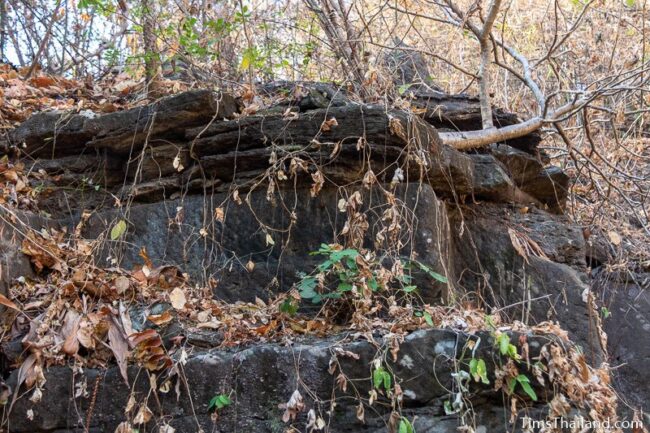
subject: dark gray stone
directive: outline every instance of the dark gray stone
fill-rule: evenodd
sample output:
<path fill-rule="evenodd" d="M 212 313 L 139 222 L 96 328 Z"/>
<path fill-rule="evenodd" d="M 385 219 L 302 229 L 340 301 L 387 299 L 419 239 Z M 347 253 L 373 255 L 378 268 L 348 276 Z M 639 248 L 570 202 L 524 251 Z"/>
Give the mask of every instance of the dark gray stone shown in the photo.
<path fill-rule="evenodd" d="M 330 431 L 343 432 L 369 431 L 387 433 L 386 421 L 390 411 L 383 396 L 371 407 L 366 406 L 366 424 L 357 420 L 355 414 L 359 396 L 365 399 L 372 386 L 370 374 L 372 360 L 387 350 L 387 343 L 380 337 L 376 337 L 376 344 L 340 336 L 327 340 L 298 342 L 294 345 L 260 344 L 232 351 L 199 351 L 192 354 L 183 368 L 184 379 L 173 376 L 169 393 L 157 392 L 157 398 L 152 397 L 148 376 L 134 367 L 129 367 L 130 388 L 125 383 L 114 366 L 103 372 L 89 368 L 75 375 L 69 367 L 53 367 L 48 370 L 41 403 L 32 403 L 28 399 L 29 394 L 18 399 L 9 417 L 9 428 L 12 433 L 37 433 L 55 430 L 74 432 L 84 423 L 97 377 L 99 382 L 90 428 L 112 433 L 119 423 L 126 420 L 124 410 L 132 391 L 137 403 L 147 402 L 153 413 L 152 421 L 140 428 L 140 432 L 156 432 L 163 419 L 180 432 L 211 431 L 253 433 L 272 433 L 284 431 L 288 426 L 281 419 L 283 411 L 278 405 L 287 402 L 296 388 L 304 398 L 305 409 L 292 424 L 304 428 L 307 410 L 313 409 L 329 423 Z M 445 415 L 441 404 L 448 399 L 457 362 L 461 360 L 466 369 L 467 358 L 461 358 L 468 335 L 458 331 L 430 329 L 415 332 L 405 337 L 395 363 L 389 358 L 387 365 L 395 383 L 399 383 L 404 393 L 403 414 L 411 419 L 417 415 L 416 425 L 429 432 L 456 432 L 458 417 Z M 495 416 L 505 410 L 501 398 L 488 398 L 494 393 L 490 387 L 473 383 L 470 387 L 479 421 L 488 431 L 505 432 L 511 428 L 502 416 Z M 213 424 L 208 414 L 208 404 L 211 398 L 219 393 L 231 393 L 233 404 L 221 411 L 217 423 Z M 488 333 L 480 333 L 481 342 L 475 355 L 486 360 L 491 378 L 494 370 L 493 339 Z M 531 405 L 534 413 L 541 413 L 553 391 L 536 386 L 539 402 Z M 528 335 L 527 339 L 533 356 L 549 341 L 547 336 Z M 335 387 L 335 379 L 340 370 L 349 380 L 347 392 Z M 72 396 L 76 385 L 85 383 L 90 394 L 79 397 Z M 341 368 L 332 376 L 327 372 L 334 355 Z M 360 358 L 356 359 L 336 353 L 337 347 Z M 334 398 L 338 405 L 330 417 L 327 413 Z M 17 372 L 13 372 L 7 384 L 15 387 Z M 34 420 L 28 420 L 25 413 L 31 409 L 34 413 Z M 168 378 L 163 373 L 158 378 L 158 387 Z M 173 389 L 180 380 L 178 397 Z"/>
<path fill-rule="evenodd" d="M 139 150 L 147 139 L 154 139 L 162 134 L 183 136 L 185 127 L 206 123 L 213 119 L 222 119 L 231 116 L 239 110 L 235 99 L 229 95 L 217 94 L 207 90 L 195 90 L 164 98 L 146 106 L 99 116 L 94 113 L 88 112 L 79 114 L 55 112 L 45 112 L 34 115 L 9 134 L 10 142 L 32 157 L 52 157 L 78 154 L 83 152 L 84 147 L 108 148 L 117 153 L 127 155 L 133 150 Z"/>
<path fill-rule="evenodd" d="M 321 243 L 344 242 L 344 237 L 339 235 L 347 218 L 336 206 L 341 197 L 335 189 L 325 189 L 315 198 L 310 197 L 309 189 L 283 190 L 271 202 L 267 201 L 266 191 L 253 191 L 248 201 L 240 205 L 226 200 L 229 195 L 221 193 L 204 196 L 194 195 L 181 199 L 131 207 L 126 218 L 129 228 L 124 239 L 116 242 L 107 241 L 101 256 L 119 258 L 122 266 L 129 269 L 140 263 L 139 251 L 142 246 L 156 265 L 175 264 L 198 281 L 207 281 L 211 276 L 220 281 L 214 293 L 218 298 L 228 300 L 252 300 L 256 297 L 267 298 L 269 293 L 286 290 L 296 281 L 299 272 L 311 272 L 324 258 L 309 256 L 310 252 L 318 250 Z M 414 254 L 418 260 L 443 275 L 449 275 L 450 264 L 448 224 L 445 207 L 428 185 L 406 184 L 398 187 L 394 193 L 405 209 L 400 238 L 403 244 L 402 255 L 408 257 Z M 379 189 L 373 188 L 370 193 L 362 189 L 364 209 L 368 210 L 369 231 L 365 241 L 365 247 L 373 248 L 380 256 L 385 244 L 374 245 L 375 236 L 382 226 L 381 219 L 387 204 Z M 107 231 L 122 217 L 117 210 L 95 213 L 85 226 L 84 237 L 97 238 L 102 231 Z M 433 302 L 439 300 L 445 291 L 445 286 L 414 270 L 420 281 L 423 298 Z M 169 222 L 175 218 L 178 207 L 182 207 L 184 216 L 180 227 Z M 215 208 L 222 206 L 225 216 L 223 224 L 214 220 Z M 268 245 L 262 226 L 270 227 L 275 245 Z M 256 265 L 250 273 L 245 266 L 250 260 Z M 205 226 L 206 236 L 202 236 L 198 231 Z M 292 226 L 292 211 L 298 219 Z"/>
<path fill-rule="evenodd" d="M 585 246 L 582 231 L 565 218 L 534 209 L 525 214 L 487 203 L 464 207 L 450 212 L 452 219 L 452 233 L 457 234 L 455 240 L 455 264 L 457 273 L 462 272 L 464 277 L 460 284 L 473 290 L 492 308 L 502 309 L 510 318 L 533 324 L 548 320 L 558 321 L 576 343 L 581 346 L 596 364 L 601 361 L 602 349 L 598 341 L 594 313 L 582 299 L 583 292 L 588 289 L 585 258 Z M 515 250 L 508 231 L 509 227 L 532 240 L 543 252 L 545 258 L 532 253 L 525 259 Z"/>
<path fill-rule="evenodd" d="M 614 383 L 624 402 L 632 408 L 641 409 L 647 414 L 650 410 L 650 389 L 648 385 L 650 381 L 650 371 L 647 367 L 650 356 L 650 281 L 650 273 L 640 274 L 632 273 L 628 281 L 613 274 L 601 271 L 592 283 L 592 289 L 597 293 L 600 300 L 610 314 L 605 318 L 604 312 L 599 312 L 603 318 L 604 328 L 608 336 L 608 351 L 610 366 L 615 367 L 613 371 Z M 625 410 L 627 416 L 631 417 L 630 410 Z"/>
<path fill-rule="evenodd" d="M 566 173 L 559 167 L 552 166 L 539 171 L 536 176 L 532 177 L 522 186 L 522 190 L 539 199 L 542 203 L 546 204 L 549 208 L 556 210 L 563 208 L 565 204 L 570 184 L 570 179 Z"/>

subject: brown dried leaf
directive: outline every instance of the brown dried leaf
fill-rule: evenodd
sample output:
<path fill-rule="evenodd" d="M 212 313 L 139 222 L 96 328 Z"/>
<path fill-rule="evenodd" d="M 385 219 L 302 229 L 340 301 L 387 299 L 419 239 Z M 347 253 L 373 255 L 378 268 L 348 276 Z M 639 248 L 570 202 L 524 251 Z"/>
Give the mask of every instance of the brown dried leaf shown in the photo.
<path fill-rule="evenodd" d="M 173 320 L 173 316 L 170 311 L 169 309 L 161 314 L 155 315 L 150 315 L 146 318 L 156 325 L 159 326 L 166 324 L 172 321 Z"/>
<path fill-rule="evenodd" d="M 112 318 L 109 322 L 110 323 L 108 333 L 109 346 L 111 349 L 116 359 L 121 374 L 124 379 L 128 387 L 129 386 L 127 368 L 127 360 L 129 353 L 129 347 L 127 339 L 123 335 L 122 331 Z"/>
<path fill-rule="evenodd" d="M 185 294 L 183 290 L 179 288 L 175 288 L 170 294 L 169 296 L 172 307 L 177 310 L 182 310 L 187 302 Z"/>
<path fill-rule="evenodd" d="M 2 305 L 6 307 L 20 312 L 21 311 L 19 307 L 13 302 L 4 296 L 5 295 L 0 294 L 0 305 Z"/>
<path fill-rule="evenodd" d="M 324 121 L 321 125 L 320 130 L 323 132 L 327 132 L 331 130 L 334 126 L 338 126 L 338 122 L 337 122 L 336 118 L 332 117 L 331 119 Z"/>

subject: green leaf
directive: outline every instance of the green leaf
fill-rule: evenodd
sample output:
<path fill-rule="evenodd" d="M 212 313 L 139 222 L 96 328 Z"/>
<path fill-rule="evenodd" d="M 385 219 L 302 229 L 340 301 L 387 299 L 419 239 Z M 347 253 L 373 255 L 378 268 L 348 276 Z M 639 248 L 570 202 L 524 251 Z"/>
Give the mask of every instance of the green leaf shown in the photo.
<path fill-rule="evenodd" d="M 537 401 L 537 398 L 536 394 L 532 388 L 529 381 L 528 377 L 522 374 L 519 374 L 516 379 L 520 384 L 525 393 L 534 401 Z"/>
<path fill-rule="evenodd" d="M 298 305 L 291 299 L 285 299 L 283 303 L 280 306 L 280 311 L 291 316 L 295 315 L 298 309 Z"/>
<path fill-rule="evenodd" d="M 431 268 L 424 264 L 416 261 L 417 266 L 423 271 L 427 273 L 429 276 L 442 283 L 447 283 L 448 279 L 444 276 L 432 270 Z"/>
<path fill-rule="evenodd" d="M 477 371 L 478 361 L 476 358 L 472 358 L 470 361 L 469 365 L 470 369 L 470 375 L 471 373 L 473 377 L 474 376 L 475 381 L 478 381 L 479 379 Z"/>
<path fill-rule="evenodd" d="M 246 55 L 244 55 L 242 59 L 242 61 L 240 67 L 243 70 L 245 70 L 249 68 L 251 64 L 251 60 L 250 56 Z"/>
<path fill-rule="evenodd" d="M 318 270 L 321 272 L 323 272 L 329 269 L 334 263 L 332 260 L 325 260 L 325 261 L 318 265 Z"/>
<path fill-rule="evenodd" d="M 373 384 L 374 388 L 379 389 L 383 386 L 387 393 L 391 391 L 392 385 L 392 379 L 390 373 L 382 367 L 378 367 L 380 368 L 375 369 L 373 373 Z"/>
<path fill-rule="evenodd" d="M 446 400 L 443 405 L 444 409 L 446 415 L 451 415 L 458 412 L 458 410 L 455 410 L 452 405 L 451 401 L 447 400 Z"/>
<path fill-rule="evenodd" d="M 508 344 L 507 353 L 507 355 L 511 358 L 515 360 L 519 360 L 521 358 L 519 354 L 518 355 L 516 346 L 512 345 L 513 344 Z"/>
<path fill-rule="evenodd" d="M 215 395 L 209 402 L 208 411 L 211 412 L 215 410 L 219 410 L 229 406 L 232 402 L 229 396 L 224 394 Z"/>
<path fill-rule="evenodd" d="M 300 293 L 300 297 L 307 299 L 312 299 L 318 294 L 315 290 L 317 283 L 317 279 L 314 277 L 304 277 L 300 282 L 298 286 Z"/>
<path fill-rule="evenodd" d="M 340 261 L 344 258 L 348 258 L 355 259 L 359 254 L 358 250 L 352 249 L 343 249 L 345 250 L 331 252 L 330 259 L 336 262 Z"/>
<path fill-rule="evenodd" d="M 433 327 L 434 325 L 431 314 L 425 311 L 423 314 L 425 321 L 429 326 Z"/>
<path fill-rule="evenodd" d="M 373 373 L 373 386 L 378 389 L 380 388 L 383 382 L 383 377 L 384 369 L 380 367 L 380 368 L 375 369 Z"/>
<path fill-rule="evenodd" d="M 447 283 L 448 281 L 448 279 L 444 276 L 436 272 L 431 271 L 429 274 L 431 277 L 442 283 Z"/>
<path fill-rule="evenodd" d="M 311 253 L 313 255 L 328 255 L 332 252 L 332 248 L 327 244 L 323 243 L 320 244 L 319 250 Z"/>
<path fill-rule="evenodd" d="M 635 0 L 625 0 L 625 5 L 630 8 L 634 7 L 636 2 Z"/>
<path fill-rule="evenodd" d="M 477 367 L 477 373 L 481 380 L 484 384 L 488 385 L 491 383 L 490 382 L 487 376 L 487 369 L 485 361 L 483 359 L 479 359 Z"/>
<path fill-rule="evenodd" d="M 412 279 L 413 278 L 408 275 L 400 275 L 402 276 L 397 276 L 396 278 L 403 283 L 408 285 L 411 283 Z"/>
<path fill-rule="evenodd" d="M 404 286 L 403 291 L 406 293 L 410 293 L 415 291 L 416 289 L 417 291 L 417 286 L 414 285 Z"/>
<path fill-rule="evenodd" d="M 353 286 L 352 285 L 352 284 L 345 282 L 343 282 L 338 285 L 337 290 L 340 292 L 344 292 L 351 291 Z"/>
<path fill-rule="evenodd" d="M 516 378 L 517 381 L 521 383 L 528 383 L 530 382 L 528 377 L 523 374 L 519 374 Z"/>
<path fill-rule="evenodd" d="M 601 307 L 601 311 L 603 318 L 604 319 L 608 319 L 611 315 L 611 314 L 610 310 L 606 307 L 602 306 L 604 307 Z"/>
<path fill-rule="evenodd" d="M 319 294 L 312 289 L 304 289 L 306 290 L 301 290 L 300 293 L 301 298 L 306 299 L 310 299 L 314 300 L 317 295 Z"/>
<path fill-rule="evenodd" d="M 391 376 L 388 372 L 384 372 L 383 379 L 383 383 L 384 387 L 387 392 L 391 392 L 390 391 L 392 387 L 392 380 Z"/>
<path fill-rule="evenodd" d="M 414 429 L 410 421 L 404 417 L 400 418 L 400 422 L 398 430 L 399 433 L 415 433 Z"/>
<path fill-rule="evenodd" d="M 377 281 L 375 277 L 372 277 L 372 278 L 368 280 L 368 286 L 372 289 L 370 290 L 374 291 L 378 290 L 378 285 Z"/>
<path fill-rule="evenodd" d="M 502 333 L 497 337 L 497 341 L 501 355 L 507 356 L 510 343 L 510 338 L 506 333 Z"/>
<path fill-rule="evenodd" d="M 110 234 L 111 240 L 116 240 L 120 238 L 126 231 L 127 229 L 127 225 L 125 220 L 119 220 L 113 227 Z"/>
<path fill-rule="evenodd" d="M 481 359 L 472 358 L 469 365 L 470 369 L 470 373 L 473 377 L 476 382 L 482 381 L 485 384 L 489 384 L 489 381 L 487 377 L 487 370 L 485 360 Z"/>
<path fill-rule="evenodd" d="M 317 286 L 317 281 L 316 277 L 304 277 L 300 282 L 298 288 L 301 290 L 313 289 Z"/>
<path fill-rule="evenodd" d="M 411 86 L 410 82 L 406 84 L 401 84 L 403 85 L 399 86 L 398 91 L 400 95 L 404 95 L 408 90 Z"/>
<path fill-rule="evenodd" d="M 496 328 L 496 326 L 494 322 L 494 318 L 490 315 L 486 315 L 485 320 L 486 323 L 488 327 L 491 331 L 494 331 Z"/>

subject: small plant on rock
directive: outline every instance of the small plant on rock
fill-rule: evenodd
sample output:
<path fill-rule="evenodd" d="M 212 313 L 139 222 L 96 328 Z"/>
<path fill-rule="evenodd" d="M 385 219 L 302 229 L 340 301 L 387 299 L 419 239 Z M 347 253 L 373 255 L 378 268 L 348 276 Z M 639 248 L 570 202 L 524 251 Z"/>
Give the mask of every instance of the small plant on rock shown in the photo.
<path fill-rule="evenodd" d="M 225 394 L 218 394 L 213 397 L 210 401 L 208 407 L 208 411 L 212 413 L 213 412 L 217 412 L 222 409 L 232 404 L 231 398 Z"/>
<path fill-rule="evenodd" d="M 300 281 L 296 284 L 301 299 L 310 301 L 314 304 L 318 304 L 328 300 L 370 299 L 374 293 L 380 293 L 386 296 L 416 294 L 418 290 L 410 274 L 412 270 L 419 270 L 425 273 L 437 281 L 446 283 L 447 279 L 433 270 L 428 266 L 417 261 L 403 258 L 390 260 L 383 260 L 378 258 L 371 252 L 361 253 L 358 249 L 345 248 L 337 244 L 321 244 L 319 250 L 309 254 L 324 257 L 324 260 L 316 266 L 315 270 L 309 275 L 303 274 Z M 289 306 L 284 306 L 285 311 L 290 311 Z"/>

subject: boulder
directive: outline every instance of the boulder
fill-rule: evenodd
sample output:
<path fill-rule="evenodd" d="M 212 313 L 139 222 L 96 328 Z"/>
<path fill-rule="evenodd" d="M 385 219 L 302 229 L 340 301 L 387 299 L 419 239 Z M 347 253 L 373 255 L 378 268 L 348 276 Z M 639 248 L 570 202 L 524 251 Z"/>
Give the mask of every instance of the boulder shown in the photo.
<path fill-rule="evenodd" d="M 116 366 L 106 370 L 88 369 L 76 373 L 69 367 L 53 367 L 49 369 L 41 403 L 32 403 L 26 396 L 17 400 L 13 408 L 8 426 L 12 433 L 81 432 L 87 419 L 90 431 L 114 432 L 119 423 L 127 420 L 125 409 L 130 396 L 136 400 L 135 414 L 144 403 L 153 411 L 151 420 L 139 428 L 143 432 L 158 432 L 164 422 L 180 432 L 210 431 L 252 433 L 272 433 L 285 430 L 288 425 L 305 426 L 310 409 L 328 423 L 330 431 L 343 432 L 365 431 L 387 433 L 390 408 L 383 396 L 371 407 L 367 405 L 367 397 L 372 385 L 370 374 L 373 360 L 389 348 L 387 341 L 378 336 L 373 343 L 336 336 L 330 339 L 315 341 L 299 341 L 291 346 L 276 344 L 257 344 L 231 351 L 221 350 L 194 350 L 185 363 L 182 377 L 161 375 L 151 380 L 134 366 L 128 369 L 130 385 L 125 384 Z M 496 361 L 491 356 L 493 337 L 487 332 L 471 335 L 457 331 L 432 329 L 414 332 L 405 338 L 395 360 L 388 356 L 385 361 L 393 380 L 403 391 L 402 414 L 415 422 L 416 431 L 456 432 L 459 424 L 458 416 L 444 416 L 443 402 L 452 398 L 453 376 L 459 362 L 469 362 L 463 350 L 467 339 L 482 340 L 474 355 L 485 360 L 491 375 Z M 503 416 L 504 408 L 502 398 L 489 398 L 493 393 L 490 387 L 473 383 L 469 388 L 476 402 L 477 426 L 491 432 L 511 431 Z M 296 390 L 302 395 L 304 408 L 296 412 L 295 420 L 284 422 L 282 405 L 287 403 Z M 530 414 L 543 418 L 552 390 L 536 386 L 539 401 L 531 404 Z M 214 422 L 209 413 L 209 401 L 218 394 L 230 395 L 231 404 L 220 411 Z M 548 343 L 548 336 L 527 335 L 531 357 L 536 356 L 544 344 Z M 346 392 L 337 387 L 335 380 L 340 372 L 347 378 Z M 366 402 L 363 423 L 356 416 L 360 397 Z M 16 370 L 6 382 L 15 389 L 17 377 Z M 327 373 L 333 361 L 335 366 L 334 374 Z M 33 420 L 27 418 L 27 410 L 33 410 Z M 151 389 L 153 380 L 157 389 Z M 91 400 L 94 404 L 90 413 Z"/>
<path fill-rule="evenodd" d="M 602 361 L 602 349 L 599 345 L 595 312 L 582 297 L 589 289 L 585 267 L 585 244 L 581 229 L 571 224 L 566 217 L 557 216 L 532 208 L 523 213 L 518 209 L 510 209 L 490 204 L 483 203 L 450 210 L 452 232 L 454 237 L 456 273 L 464 276 L 459 286 L 469 288 L 490 307 L 506 313 L 510 318 L 533 324 L 549 320 L 556 321 L 568 331 L 573 341 L 582 346 L 597 364 Z"/>
<path fill-rule="evenodd" d="M 614 367 L 613 376 L 615 385 L 626 404 L 624 411 L 629 420 L 632 416 L 631 410 L 639 409 L 646 413 L 650 412 L 650 390 L 647 385 L 650 381 L 650 372 L 647 368 L 647 362 L 650 357 L 650 293 L 650 273 L 637 273 L 631 272 L 626 275 L 618 275 L 601 270 L 592 282 L 592 288 L 602 302 L 604 308 L 599 312 L 604 324 L 604 329 L 608 336 L 608 352 L 610 364 Z"/>
<path fill-rule="evenodd" d="M 130 269 L 143 262 L 138 253 L 142 247 L 157 265 L 172 264 L 189 273 L 194 280 L 206 282 L 211 278 L 219 280 L 214 296 L 229 301 L 267 298 L 270 293 L 288 290 L 302 272 L 309 273 L 324 259 L 308 254 L 318 250 L 321 243 L 345 242 L 345 236 L 340 235 L 348 216 L 338 206 L 339 201 L 347 197 L 328 187 L 314 198 L 308 189 L 282 190 L 267 199 L 267 191 L 254 191 L 242 198 L 242 205 L 228 200 L 229 194 L 190 195 L 182 199 L 132 206 L 125 216 L 116 210 L 95 213 L 84 227 L 83 236 L 93 239 L 108 231 L 118 220 L 124 218 L 129 228 L 124 238 L 118 241 L 106 241 L 101 257 L 118 259 L 121 266 Z M 441 274 L 450 276 L 450 236 L 445 207 L 429 185 L 403 184 L 393 190 L 397 208 L 403 217 L 398 237 L 403 245 L 398 254 L 416 259 Z M 369 228 L 363 246 L 375 250 L 380 255 L 391 247 L 382 243 L 376 244 L 377 233 L 387 225 L 381 220 L 389 206 L 382 188 L 373 188 L 369 191 L 360 189 Z M 446 287 L 426 276 L 417 273 L 424 298 L 437 303 L 446 291 Z M 223 221 L 215 220 L 215 213 L 224 214 Z"/>
<path fill-rule="evenodd" d="M 583 232 L 560 213 L 570 181 L 560 168 L 550 166 L 537 151 L 538 133 L 467 154 L 440 143 L 438 129 L 480 129 L 479 101 L 464 95 L 445 95 L 424 86 L 413 89 L 413 104 L 424 109 L 423 117 L 380 105 L 355 103 L 334 85 L 311 83 L 274 83 L 260 87 L 260 98 L 267 103 L 260 111 L 240 110 L 239 100 L 227 95 L 197 89 L 152 104 L 107 115 L 39 113 L 10 134 L 11 143 L 23 148 L 28 169 L 41 173 L 38 204 L 72 232 L 85 209 L 92 211 L 80 235 L 102 241 L 95 251 L 98 266 L 133 268 L 142 264 L 142 248 L 155 266 L 176 265 L 195 283 L 209 284 L 216 298 L 232 302 L 261 300 L 288 289 L 325 259 L 310 253 L 326 242 L 373 250 L 387 265 L 398 258 L 418 261 L 449 280 L 445 285 L 426 272 L 411 270 L 423 302 L 437 305 L 451 298 L 477 302 L 487 310 L 531 324 L 553 319 L 561 324 L 595 366 L 604 360 L 596 312 L 590 302 Z M 402 410 L 420 432 L 457 432 L 459 419 L 445 414 L 444 405 L 455 386 L 453 377 L 467 362 L 462 352 L 469 335 L 459 330 L 420 330 L 406 336 L 395 361 L 388 352 L 388 336 L 366 334 L 363 340 L 356 335 L 219 349 L 224 333 L 184 328 L 176 321 L 161 332 L 166 348 L 180 358 L 177 336 L 185 335 L 183 379 L 171 372 L 157 376 L 156 388 L 170 389 L 148 400 L 154 416 L 140 431 L 158 431 L 165 421 L 179 431 L 279 432 L 289 427 L 278 408 L 298 387 L 308 408 L 328 420 L 332 432 L 386 432 L 389 411 L 385 398 L 366 408 L 365 425 L 357 421 L 357 396 L 366 399 L 371 388 L 372 359 L 385 359 L 404 393 Z M 115 366 L 81 371 L 53 365 L 47 370 L 43 401 L 36 405 L 23 396 L 13 408 L 9 428 L 14 432 L 113 431 L 125 418 L 124 410 L 132 392 L 137 404 L 147 401 L 151 381 L 131 366 L 128 387 Z M 489 387 L 472 384 L 476 431 L 511 431 L 502 414 L 509 411 Z M 20 235 L 7 230 L 0 241 L 4 283 L 31 272 L 30 264 L 18 250 Z M 476 354 L 487 359 L 491 374 L 499 358 L 493 358 L 494 334 L 483 332 Z M 211 398 L 221 393 L 231 394 L 234 404 L 221 411 L 215 425 L 207 409 Z M 147 326 L 147 312 L 170 306 L 129 306 L 136 330 Z M 2 369 L 17 362 L 21 349 L 15 339 L 3 345 Z M 336 387 L 336 376 L 328 373 L 334 355 L 350 381 L 346 393 Z M 628 360 L 635 375 L 642 366 L 631 363 L 632 356 L 645 356 L 621 336 L 621 360 Z M 550 391 L 535 384 L 540 399 L 528 413 L 545 414 Z M 533 358 L 550 336 L 526 335 Z M 496 125 L 505 126 L 520 121 L 515 115 L 494 110 Z M 122 219 L 128 227 L 124 233 L 112 241 L 108 233 Z M 24 223 L 35 229 L 56 223 L 31 216 Z M 7 383 L 15 388 L 19 372 L 12 371 Z M 301 411 L 295 422 L 305 424 L 307 411 Z"/>
<path fill-rule="evenodd" d="M 207 90 L 195 90 L 164 98 L 147 106 L 101 115 L 86 110 L 78 114 L 53 111 L 39 113 L 31 117 L 9 134 L 9 141 L 31 157 L 48 157 L 72 155 L 83 153 L 85 147 L 98 148 L 107 148 L 116 153 L 126 155 L 131 151 L 141 149 L 144 143 L 163 134 L 168 136 L 185 132 L 183 128 L 209 122 L 213 119 L 222 119 L 231 116 L 238 111 L 237 103 L 232 96 L 225 94 L 217 94 Z"/>

